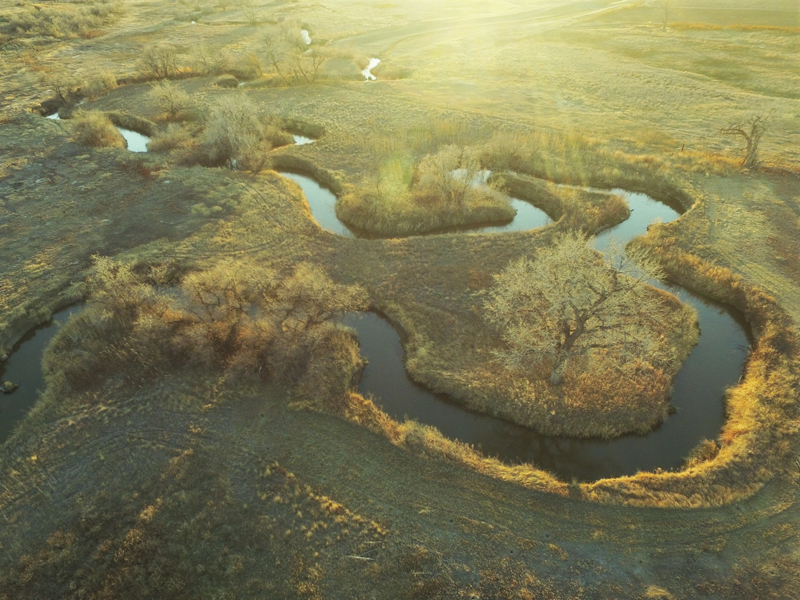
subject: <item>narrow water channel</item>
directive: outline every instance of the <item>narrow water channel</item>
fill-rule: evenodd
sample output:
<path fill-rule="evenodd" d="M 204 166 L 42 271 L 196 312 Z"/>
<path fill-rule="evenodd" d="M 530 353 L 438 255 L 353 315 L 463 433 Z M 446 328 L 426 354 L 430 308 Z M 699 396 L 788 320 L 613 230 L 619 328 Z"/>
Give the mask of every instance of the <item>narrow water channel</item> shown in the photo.
<path fill-rule="evenodd" d="M 479 447 L 484 453 L 511 463 L 530 462 L 567 480 L 587 481 L 634 474 L 638 471 L 679 468 L 685 456 L 704 438 L 715 439 L 724 421 L 724 391 L 735 384 L 741 375 L 749 344 L 746 322 L 737 311 L 697 296 L 677 286 L 657 283 L 658 287 L 668 290 L 696 308 L 701 330 L 700 340 L 678 374 L 671 402 L 679 410 L 653 432 L 643 436 L 626 436 L 612 440 L 580 439 L 540 435 L 530 429 L 490 416 L 469 411 L 442 394 L 435 394 L 411 381 L 405 372 L 403 350 L 398 334 L 387 320 L 373 313 L 348 315 L 343 322 L 358 331 L 362 354 L 370 361 L 358 386 L 361 394 L 371 394 L 382 408 L 395 419 L 411 418 L 436 427 L 445 435 Z M 613 190 L 626 198 L 632 210 L 631 218 L 595 238 L 595 248 L 605 251 L 613 238 L 625 242 L 646 232 L 647 226 L 660 217 L 665 223 L 679 216 L 675 210 L 644 195 Z M 507 228 L 490 228 L 494 232 L 512 231 L 513 222 Z"/>
<path fill-rule="evenodd" d="M 42 367 L 42 357 L 46 346 L 58 330 L 71 314 L 78 311 L 81 307 L 77 305 L 58 311 L 50 321 L 30 331 L 15 345 L 6 361 L 0 364 L 0 382 L 9 381 L 19 386 L 11 395 L 0 394 L 0 444 L 4 442 L 11 434 L 15 425 L 25 417 L 39 397 L 39 392 L 45 388 Z"/>
<path fill-rule="evenodd" d="M 373 313 L 348 315 L 343 322 L 358 331 L 362 353 L 369 361 L 359 385 L 360 393 L 373 395 L 381 407 L 395 419 L 411 418 L 436 427 L 446 436 L 477 446 L 485 453 L 508 462 L 531 462 L 567 480 L 587 481 L 632 474 L 640 470 L 677 469 L 689 451 L 704 438 L 715 439 L 724 420 L 724 391 L 738 382 L 748 350 L 747 326 L 742 316 L 734 310 L 695 295 L 677 286 L 656 283 L 697 308 L 701 330 L 701 339 L 677 375 L 672 402 L 679 411 L 653 432 L 643 436 L 627 436 L 610 441 L 577 439 L 539 435 L 531 430 L 503 420 L 470 411 L 441 394 L 435 394 L 409 380 L 405 370 L 403 349 L 398 334 L 387 320 Z M 41 359 L 44 348 L 57 329 L 55 321 L 31 331 L 16 345 L 9 359 L 0 366 L 0 381 L 8 380 L 21 386 L 12 395 L 0 395 L 0 443 L 7 439 L 16 423 L 28 413 L 43 386 Z M 680 216 L 675 210 L 642 194 L 613 190 L 626 198 L 632 210 L 630 219 L 594 238 L 595 247 L 604 251 L 612 238 L 624 242 L 645 233 L 648 225 L 658 218 L 667 222 Z M 335 194 L 306 175 L 283 172 L 303 189 L 314 217 L 322 227 L 339 235 L 352 237 L 353 233 L 335 217 Z M 499 233 L 540 228 L 550 221 L 545 214 L 519 199 L 515 204 L 517 216 L 509 225 L 481 228 L 477 233 Z M 55 320 L 62 321 L 79 308 L 73 307 L 57 313 Z"/>

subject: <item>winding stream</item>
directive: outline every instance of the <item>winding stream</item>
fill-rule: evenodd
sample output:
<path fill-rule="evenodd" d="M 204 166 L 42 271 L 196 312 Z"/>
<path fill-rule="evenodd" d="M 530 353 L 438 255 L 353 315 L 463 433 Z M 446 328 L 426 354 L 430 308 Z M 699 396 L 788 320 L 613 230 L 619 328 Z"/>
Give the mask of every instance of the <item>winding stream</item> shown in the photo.
<path fill-rule="evenodd" d="M 143 153 L 147 152 L 147 145 L 151 138 L 133 130 L 115 126 L 125 140 L 127 149 L 132 152 L 139 153 Z M 44 117 L 51 120 L 61 120 L 58 111 Z"/>
<path fill-rule="evenodd" d="M 579 439 L 540 435 L 530 429 L 496 418 L 467 410 L 444 395 L 433 393 L 409 379 L 404 367 L 404 353 L 398 334 L 387 320 L 375 313 L 347 315 L 344 322 L 358 331 L 362 354 L 370 361 L 359 383 L 359 392 L 373 395 L 380 406 L 395 419 L 403 420 L 406 416 L 436 427 L 446 436 L 480 447 L 484 453 L 509 462 L 532 462 L 568 481 L 573 478 L 583 481 L 634 474 L 640 470 L 675 469 L 680 467 L 685 456 L 704 438 L 715 439 L 724 421 L 724 391 L 738 382 L 748 351 L 747 324 L 737 311 L 696 295 L 678 286 L 653 281 L 656 286 L 671 292 L 696 308 L 702 336 L 677 375 L 671 402 L 679 410 L 654 431 L 644 436 L 626 436 L 613 440 Z M 676 210 L 647 196 L 617 189 L 612 191 L 625 197 L 631 209 L 631 218 L 595 237 L 593 246 L 604 252 L 613 238 L 624 243 L 646 232 L 647 226 L 657 219 L 668 222 L 680 216 Z M 353 236 L 352 232 L 335 217 L 335 194 L 308 176 L 283 172 L 303 189 L 314 217 L 323 228 L 340 235 Z M 512 199 L 518 215 L 510 224 L 476 229 L 475 233 L 501 233 L 534 229 L 550 223 L 546 214 L 525 201 Z"/>
<path fill-rule="evenodd" d="M 403 349 L 397 332 L 387 320 L 374 313 L 348 315 L 343 322 L 358 331 L 362 354 L 370 361 L 359 383 L 359 392 L 374 395 L 378 404 L 395 419 L 411 418 L 436 427 L 446 436 L 474 445 L 490 456 L 496 456 L 507 462 L 531 462 L 567 480 L 575 479 L 583 481 L 633 474 L 640 470 L 675 469 L 680 467 L 685 456 L 704 438 L 715 439 L 724 421 L 724 391 L 739 381 L 748 349 L 747 326 L 742 316 L 732 309 L 693 294 L 680 287 L 656 282 L 657 286 L 678 296 L 697 310 L 702 334 L 698 343 L 678 373 L 671 402 L 679 410 L 654 431 L 644 436 L 625 436 L 614 440 L 578 439 L 542 435 L 504 420 L 467 410 L 444 395 L 433 393 L 411 381 L 405 370 Z M 42 386 L 41 357 L 44 347 L 58 327 L 52 323 L 34 330 L 19 342 L 7 362 L 0 366 L 0 381 L 8 379 L 21 386 L 15 393 L 0 397 L 0 443 L 7 438 L 16 422 L 26 414 L 35 401 Z M 606 250 L 612 238 L 624 242 L 645 233 L 649 224 L 658 219 L 668 222 L 680 216 L 677 211 L 643 194 L 612 190 L 626 198 L 632 210 L 630 219 L 595 237 L 594 244 L 598 250 Z M 355 234 L 335 216 L 335 194 L 310 177 L 298 173 L 281 172 L 302 187 L 313 216 L 322 227 L 338 235 L 351 237 Z M 535 229 L 549 223 L 551 219 L 543 212 L 524 200 L 510 199 L 518 215 L 507 225 L 475 228 L 473 234 L 497 234 Z M 136 133 L 137 138 L 126 138 L 132 151 L 146 151 L 146 137 Z M 73 307 L 57 314 L 56 318 L 63 319 L 77 308 Z M 297 135 L 296 144 L 314 141 Z"/>

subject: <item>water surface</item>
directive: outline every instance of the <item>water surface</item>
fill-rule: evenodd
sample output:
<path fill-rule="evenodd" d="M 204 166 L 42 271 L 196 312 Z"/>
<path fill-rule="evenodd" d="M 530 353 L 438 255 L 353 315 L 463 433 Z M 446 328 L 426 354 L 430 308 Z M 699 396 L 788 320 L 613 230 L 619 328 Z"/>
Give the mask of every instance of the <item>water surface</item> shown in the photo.
<path fill-rule="evenodd" d="M 316 140 L 312 138 L 307 137 L 297 134 L 293 134 L 292 133 L 295 145 L 302 145 L 311 144 L 315 142 Z"/>
<path fill-rule="evenodd" d="M 580 439 L 540 435 L 530 429 L 490 416 L 469 411 L 442 394 L 435 394 L 411 381 L 405 372 L 402 346 L 398 335 L 389 322 L 376 314 L 348 315 L 343 321 L 358 331 L 362 354 L 370 361 L 359 384 L 359 392 L 374 396 L 377 404 L 395 419 L 412 418 L 435 427 L 448 437 L 478 446 L 486 455 L 496 456 L 507 462 L 531 462 L 569 481 L 574 478 L 583 481 L 634 474 L 639 470 L 679 469 L 685 456 L 703 439 L 715 439 L 724 421 L 724 391 L 738 382 L 747 355 L 749 342 L 743 317 L 736 311 L 695 295 L 677 286 L 658 284 L 697 309 L 701 332 L 700 341 L 677 374 L 671 403 L 679 410 L 653 432 L 643 436 L 625 436 L 614 440 Z M 595 238 L 595 247 L 604 251 L 613 237 L 625 242 L 646 232 L 646 227 L 658 217 L 666 222 L 679 216 L 675 210 L 644 195 L 615 190 L 629 201 L 632 211 L 631 219 Z"/>
<path fill-rule="evenodd" d="M 378 58 L 370 58 L 368 66 L 364 69 L 361 72 L 367 81 L 374 81 L 378 78 L 370 71 L 374 68 L 382 61 Z"/>
<path fill-rule="evenodd" d="M 127 149 L 132 152 L 139 153 L 143 153 L 147 152 L 147 145 L 150 140 L 150 138 L 138 132 L 120 127 L 117 128 L 126 141 Z"/>
<path fill-rule="evenodd" d="M 0 394 L 0 443 L 5 442 L 12 432 L 15 425 L 25 417 L 38 399 L 40 391 L 45 388 L 42 367 L 42 359 L 45 347 L 55 334 L 62 323 L 72 314 L 80 310 L 80 306 L 76 305 L 57 312 L 52 320 L 30 331 L 15 345 L 6 361 L 0 364 L 0 381 L 10 381 L 19 385 L 18 389 L 10 395 Z"/>
<path fill-rule="evenodd" d="M 331 190 L 326 188 L 310 177 L 293 172 L 279 171 L 279 174 L 292 180 L 300 186 L 306 198 L 313 217 L 321 227 L 333 233 L 347 237 L 353 237 L 353 232 L 337 218 L 335 210 L 336 197 Z"/>

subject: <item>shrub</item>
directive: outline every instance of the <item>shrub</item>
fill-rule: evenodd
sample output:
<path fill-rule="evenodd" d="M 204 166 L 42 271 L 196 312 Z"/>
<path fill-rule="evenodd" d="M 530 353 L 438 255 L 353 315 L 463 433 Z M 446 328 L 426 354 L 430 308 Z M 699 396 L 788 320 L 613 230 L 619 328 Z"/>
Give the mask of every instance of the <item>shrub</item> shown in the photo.
<path fill-rule="evenodd" d="M 192 100 L 188 93 L 169 81 L 161 81 L 153 85 L 149 93 L 150 98 L 164 113 L 168 120 L 176 120 L 182 118 L 186 118 L 192 104 Z"/>
<path fill-rule="evenodd" d="M 150 141 L 147 146 L 149 151 L 157 153 L 167 153 L 179 149 L 186 149 L 193 145 L 193 140 L 190 134 L 186 129 L 174 124 L 170 124 L 167 129 L 155 135 Z"/>
<path fill-rule="evenodd" d="M 243 168 L 257 172 L 266 167 L 269 161 L 268 154 L 272 146 L 265 138 L 265 129 L 258 115 L 258 108 L 247 96 L 231 95 L 220 98 L 210 108 L 207 120 L 207 127 L 203 135 L 202 144 L 208 163 L 216 165 L 225 164 L 232 168 Z"/>
<path fill-rule="evenodd" d="M 80 90 L 82 96 L 90 98 L 95 98 L 109 91 L 116 89 L 117 85 L 116 77 L 111 72 L 100 72 L 92 77 L 84 83 Z"/>
<path fill-rule="evenodd" d="M 155 79 L 166 79 L 175 76 L 178 72 L 177 58 L 178 54 L 176 47 L 170 44 L 158 44 L 160 45 L 149 46 L 145 48 L 140 61 L 140 68 L 145 76 Z"/>
<path fill-rule="evenodd" d="M 302 263 L 289 273 L 282 273 L 251 261 L 226 260 L 205 271 L 192 273 L 168 293 L 158 290 L 168 279 L 167 269 L 138 270 L 108 258 L 96 258 L 94 274 L 89 279 L 90 307 L 55 344 L 50 354 L 76 357 L 63 368 L 66 381 L 75 390 L 96 384 L 99 374 L 123 370 L 129 378 L 141 378 L 168 365 L 219 369 L 234 377 L 276 378 L 289 383 L 301 383 L 303 391 L 339 388 L 339 393 L 346 391 L 335 381 L 344 377 L 349 381 L 353 374 L 346 369 L 337 376 L 316 362 L 328 363 L 329 350 L 351 363 L 357 360 L 357 348 L 331 320 L 346 311 L 365 310 L 368 297 L 360 287 L 337 285 L 318 267 Z"/>
<path fill-rule="evenodd" d="M 72 137 L 74 141 L 87 146 L 110 147 L 126 148 L 126 142 L 120 133 L 105 114 L 100 112 L 80 112 L 74 119 L 74 125 Z"/>

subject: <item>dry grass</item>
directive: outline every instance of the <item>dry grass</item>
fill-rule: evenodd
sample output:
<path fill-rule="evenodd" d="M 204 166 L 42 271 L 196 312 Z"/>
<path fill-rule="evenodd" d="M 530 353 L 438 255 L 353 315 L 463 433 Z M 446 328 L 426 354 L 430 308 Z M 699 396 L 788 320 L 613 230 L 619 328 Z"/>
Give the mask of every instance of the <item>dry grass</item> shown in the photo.
<path fill-rule="evenodd" d="M 74 141 L 87 146 L 126 148 L 126 143 L 120 132 L 116 128 L 107 115 L 97 112 L 85 112 L 81 111 L 75 116 L 72 135 Z"/>
<path fill-rule="evenodd" d="M 13 38 L 20 37 L 41 37 L 64 38 L 80 37 L 91 39 L 100 35 L 100 30 L 112 23 L 120 17 L 122 10 L 122 3 L 115 0 L 94 0 L 84 3 L 60 3 L 54 6 L 30 5 L 18 3 L 21 8 L 14 10 L 5 10 L 4 23 L 0 26 L 3 33 Z"/>

